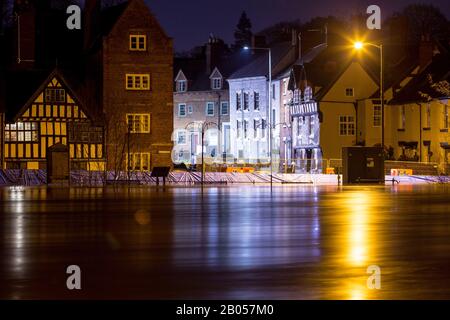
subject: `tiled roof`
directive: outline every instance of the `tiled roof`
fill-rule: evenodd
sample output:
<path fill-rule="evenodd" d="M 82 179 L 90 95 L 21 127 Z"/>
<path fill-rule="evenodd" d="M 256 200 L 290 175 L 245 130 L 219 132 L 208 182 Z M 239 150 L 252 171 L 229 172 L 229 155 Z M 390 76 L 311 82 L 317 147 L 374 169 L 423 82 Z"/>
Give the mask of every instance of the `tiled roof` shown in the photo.
<path fill-rule="evenodd" d="M 415 102 L 423 102 L 427 100 L 425 97 L 421 96 L 420 92 L 424 93 L 433 98 L 440 98 L 444 97 L 443 94 L 439 93 L 434 89 L 432 88 L 428 77 L 431 76 L 434 82 L 445 81 L 450 81 L 450 54 L 447 52 L 442 52 L 433 57 L 432 62 L 421 72 L 416 76 L 403 88 L 396 94 L 390 104 L 401 104 Z"/>
<path fill-rule="evenodd" d="M 254 55 L 252 61 L 236 71 L 228 78 L 231 79 L 238 79 L 243 78 L 263 76 L 268 77 L 269 72 L 268 63 L 268 52 L 262 52 L 262 50 L 257 50 Z M 291 51 L 292 47 L 291 42 L 282 42 L 284 43 L 279 43 L 271 47 L 272 63 L 272 69 L 274 69 L 279 62 Z M 242 52 L 242 55 L 251 55 L 250 49 L 248 52 Z"/>

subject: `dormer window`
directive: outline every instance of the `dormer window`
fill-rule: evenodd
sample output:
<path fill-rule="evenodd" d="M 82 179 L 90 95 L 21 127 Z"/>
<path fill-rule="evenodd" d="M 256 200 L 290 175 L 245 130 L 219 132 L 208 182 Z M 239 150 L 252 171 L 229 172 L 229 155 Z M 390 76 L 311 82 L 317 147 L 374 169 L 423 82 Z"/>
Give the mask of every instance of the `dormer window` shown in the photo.
<path fill-rule="evenodd" d="M 218 90 L 222 89 L 222 79 L 220 78 L 213 78 L 212 81 L 212 89 L 214 90 Z"/>
<path fill-rule="evenodd" d="M 177 92 L 186 92 L 187 90 L 187 81 L 185 80 L 180 80 L 178 81 L 177 82 Z"/>

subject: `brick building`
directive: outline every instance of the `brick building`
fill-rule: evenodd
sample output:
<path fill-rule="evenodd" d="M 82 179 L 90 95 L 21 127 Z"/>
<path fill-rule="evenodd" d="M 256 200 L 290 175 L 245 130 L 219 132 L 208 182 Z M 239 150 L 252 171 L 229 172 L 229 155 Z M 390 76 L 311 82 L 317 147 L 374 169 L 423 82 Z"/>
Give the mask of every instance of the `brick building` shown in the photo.
<path fill-rule="evenodd" d="M 211 36 L 206 45 L 201 47 L 196 55 L 192 57 L 176 59 L 174 71 L 174 85 L 175 85 L 173 113 L 174 130 L 173 139 L 175 143 L 174 161 L 178 162 L 191 163 L 194 157 L 200 161 L 202 141 L 202 128 L 205 132 L 204 147 L 205 156 L 215 158 L 220 161 L 227 157 L 231 152 L 231 144 L 229 94 L 228 84 L 226 80 L 231 73 L 248 61 L 248 57 L 239 52 L 232 53 L 223 41 Z"/>

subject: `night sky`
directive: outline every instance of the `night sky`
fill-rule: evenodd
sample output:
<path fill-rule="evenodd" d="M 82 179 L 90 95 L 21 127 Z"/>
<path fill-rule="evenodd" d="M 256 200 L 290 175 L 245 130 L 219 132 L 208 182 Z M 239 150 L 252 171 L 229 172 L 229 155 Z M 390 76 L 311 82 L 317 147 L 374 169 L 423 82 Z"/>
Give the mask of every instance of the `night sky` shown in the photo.
<path fill-rule="evenodd" d="M 312 0 L 225 0 L 221 1 L 213 0 L 146 0 L 149 6 L 169 35 L 175 39 L 175 49 L 179 51 L 188 49 L 206 42 L 210 33 L 222 38 L 230 44 L 233 40 L 233 33 L 239 17 L 242 10 L 246 10 L 253 24 L 253 31 L 256 32 L 277 22 L 300 19 L 303 23 L 314 17 L 333 15 L 341 18 L 345 18 L 357 13 L 365 13 L 367 6 L 375 3 L 381 7 L 383 19 L 394 12 L 400 10 L 408 4 L 421 2 L 436 5 L 450 20 L 450 0 L 444 0 Z"/>

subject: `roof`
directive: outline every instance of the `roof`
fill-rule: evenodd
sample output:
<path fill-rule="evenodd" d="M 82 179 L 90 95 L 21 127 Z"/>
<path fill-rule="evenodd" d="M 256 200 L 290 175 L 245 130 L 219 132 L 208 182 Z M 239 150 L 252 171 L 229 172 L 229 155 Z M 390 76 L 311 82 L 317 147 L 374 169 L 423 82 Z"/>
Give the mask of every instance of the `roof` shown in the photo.
<path fill-rule="evenodd" d="M 211 66 L 211 72 L 207 72 L 206 57 L 184 58 L 177 58 L 174 62 L 174 79 L 181 70 L 188 80 L 188 91 L 206 91 L 211 90 L 211 81 L 210 77 L 216 67 L 225 80 L 235 71 L 244 65 L 249 61 L 250 56 L 242 56 L 242 52 L 235 52 L 233 53 L 224 53 L 218 58 L 216 63 Z M 224 80 L 223 85 L 224 89 L 228 89 L 228 83 Z"/>
<path fill-rule="evenodd" d="M 229 78 L 230 80 L 235 79 L 254 77 L 264 77 L 268 78 L 269 71 L 268 64 L 268 51 L 256 54 L 250 63 L 247 64 L 232 74 Z M 276 68 L 277 64 L 291 51 L 292 47 L 291 42 L 282 42 L 275 45 L 271 47 L 272 63 L 272 71 Z M 251 54 L 250 50 L 247 54 Z"/>
<path fill-rule="evenodd" d="M 291 89 L 304 86 L 306 81 L 309 85 L 322 88 L 319 91 L 314 93 L 315 98 L 318 99 L 328 91 L 328 90 L 346 69 L 353 60 L 352 56 L 348 54 L 348 51 L 339 46 L 325 46 L 321 45 L 313 48 L 309 51 L 290 68 L 290 80 L 289 85 Z"/>
<path fill-rule="evenodd" d="M 432 62 L 422 71 L 416 76 L 402 89 L 395 95 L 393 100 L 390 101 L 390 104 L 400 104 L 416 102 L 423 102 L 427 101 L 427 98 L 422 96 L 421 92 L 434 99 L 445 98 L 444 94 L 437 92 L 431 85 L 429 78 L 431 75 L 433 82 L 450 81 L 450 54 L 447 52 L 441 52 L 433 57 Z"/>
<path fill-rule="evenodd" d="M 95 121 L 100 120 L 95 115 L 95 110 L 86 107 L 85 100 L 79 99 L 81 88 L 77 80 L 73 77 L 74 73 L 55 68 L 53 71 L 43 70 L 19 70 L 9 71 L 5 73 L 8 80 L 4 86 L 4 97 L 3 101 L 6 112 L 6 118 L 7 122 L 14 122 L 19 115 L 37 96 L 44 89 L 47 84 L 53 77 L 57 77 L 63 84 L 65 89 L 69 90 L 72 97 L 83 110 L 88 115 L 90 119 Z"/>
<path fill-rule="evenodd" d="M 100 15 L 101 33 L 103 35 L 108 35 L 129 4 L 129 0 L 124 2 L 117 5 L 106 8 L 102 10 Z"/>

